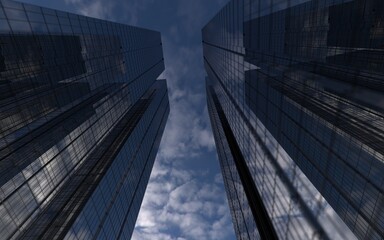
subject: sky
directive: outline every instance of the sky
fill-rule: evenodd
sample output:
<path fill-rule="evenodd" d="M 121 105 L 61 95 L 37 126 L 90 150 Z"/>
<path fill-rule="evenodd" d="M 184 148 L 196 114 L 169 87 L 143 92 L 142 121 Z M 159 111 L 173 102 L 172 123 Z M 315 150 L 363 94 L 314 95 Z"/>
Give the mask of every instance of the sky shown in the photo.
<path fill-rule="evenodd" d="M 165 63 L 165 70 L 160 77 L 167 79 L 171 109 L 169 117 L 136 224 L 132 239 L 136 240 L 157 239 L 171 240 L 195 239 L 204 240 L 225 239 L 235 239 L 234 233 L 214 143 L 207 111 L 204 81 L 206 76 L 203 66 L 201 31 L 202 28 L 229 0 L 20 0 L 24 2 L 135 26 L 161 31 Z"/>

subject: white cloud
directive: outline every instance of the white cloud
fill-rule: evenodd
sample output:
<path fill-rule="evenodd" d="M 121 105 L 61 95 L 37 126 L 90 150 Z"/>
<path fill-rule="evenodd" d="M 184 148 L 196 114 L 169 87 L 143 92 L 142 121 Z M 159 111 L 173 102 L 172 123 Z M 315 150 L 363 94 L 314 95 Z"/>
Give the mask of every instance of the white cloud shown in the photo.
<path fill-rule="evenodd" d="M 207 111 L 205 105 L 205 91 L 200 79 L 204 79 L 205 74 L 201 65 L 201 46 L 197 46 L 172 48 L 167 45 L 173 42 L 171 39 L 164 37 L 164 53 L 166 64 L 166 69 L 160 77 L 168 80 L 171 111 L 163 139 L 164 144 L 159 153 L 170 161 L 175 158 L 198 156 L 201 152 L 214 149 L 214 142 L 210 127 Z M 196 78 L 195 83 L 200 82 L 200 85 L 187 82 L 184 79 L 192 79 Z"/>
<path fill-rule="evenodd" d="M 215 183 L 219 184 L 223 184 L 223 178 L 221 173 L 219 173 L 215 175 L 214 179 Z"/>
<path fill-rule="evenodd" d="M 154 173 L 151 177 L 140 212 L 132 239 L 136 240 L 157 239 L 197 239 L 201 240 L 208 239 L 227 239 L 232 230 L 232 225 L 225 196 L 220 185 L 212 181 L 201 181 L 202 173 L 195 171 L 187 170 L 166 161 L 160 157 L 156 160 L 156 164 L 153 171 Z M 158 174 L 159 172 L 163 173 L 163 169 L 170 169 L 166 174 Z"/>
<path fill-rule="evenodd" d="M 190 157 L 199 155 L 204 150 L 212 150 L 214 147 L 214 143 L 212 135 L 210 131 L 208 123 L 204 121 L 196 110 L 196 107 L 187 99 L 191 96 L 187 94 L 180 100 L 171 102 L 172 108 L 163 139 L 164 143 L 163 147 L 160 150 L 160 154 L 167 158 L 169 161 L 175 158 L 188 156 Z"/>

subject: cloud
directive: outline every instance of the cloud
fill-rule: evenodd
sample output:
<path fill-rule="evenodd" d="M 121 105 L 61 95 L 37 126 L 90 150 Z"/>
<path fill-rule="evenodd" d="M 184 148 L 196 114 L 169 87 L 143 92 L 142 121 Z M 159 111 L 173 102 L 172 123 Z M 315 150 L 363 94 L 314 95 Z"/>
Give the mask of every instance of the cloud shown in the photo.
<path fill-rule="evenodd" d="M 64 0 L 66 4 L 71 5 L 76 9 L 78 13 L 83 15 L 102 19 L 115 21 L 120 22 L 131 25 L 137 25 L 139 18 L 140 12 L 144 10 L 147 6 L 153 2 L 153 0 L 138 0 L 122 1 L 100 0 Z"/>
<path fill-rule="evenodd" d="M 179 0 L 176 14 L 182 21 L 180 24 L 189 36 L 195 35 L 200 33 L 202 26 L 204 26 L 211 11 L 207 6 L 206 0 L 196 0 L 192 1 L 188 0 Z M 215 5 L 219 6 L 223 6 L 225 2 L 228 2 L 228 0 L 217 0 Z"/>
<path fill-rule="evenodd" d="M 221 183 L 217 183 L 213 180 L 201 181 L 203 174 L 197 171 L 193 171 L 174 165 L 163 159 L 158 157 L 149 183 L 132 238 L 133 240 L 160 239 L 197 239 L 201 240 L 208 239 L 226 239 L 230 236 L 232 224 L 227 205 L 226 198 L 221 188 Z M 169 171 L 164 171 L 164 169 L 169 169 Z"/>
<path fill-rule="evenodd" d="M 171 110 L 160 148 L 145 195 L 133 235 L 133 240 L 160 239 L 170 239 L 175 240 L 180 239 L 227 239 L 233 237 L 232 225 L 222 181 L 217 180 L 217 176 L 209 176 L 208 170 L 201 169 L 195 170 L 189 169 L 182 163 L 196 156 L 202 156 L 209 151 L 214 151 L 214 142 L 208 117 L 203 81 L 205 74 L 202 67 L 201 45 L 192 45 L 187 47 L 175 44 L 176 38 L 168 38 L 174 34 L 180 34 L 178 27 L 170 27 L 170 34 L 163 35 L 164 54 L 166 63 L 166 71 L 158 78 L 166 78 L 168 83 Z"/>
<path fill-rule="evenodd" d="M 92 0 L 65 0 L 65 3 L 68 4 L 73 5 L 79 14 L 92 17 L 104 19 L 113 20 L 115 19 L 113 14 L 112 14 L 116 4 L 114 1 Z"/>
<path fill-rule="evenodd" d="M 171 110 L 169 118 L 163 138 L 164 146 L 160 149 L 159 154 L 164 156 L 168 161 L 176 158 L 197 156 L 204 152 L 214 150 L 214 143 L 207 112 L 204 86 L 197 84 L 199 79 L 204 79 L 205 74 L 201 65 L 201 49 L 199 45 L 186 47 L 171 48 L 172 40 L 164 36 L 164 52 L 166 64 L 166 71 L 159 77 L 167 79 L 169 90 Z M 186 79 L 195 79 L 194 82 L 187 82 Z"/>
<path fill-rule="evenodd" d="M 137 25 L 137 24 L 139 20 L 140 12 L 144 11 L 150 4 L 154 2 L 154 0 L 131 0 L 129 1 L 122 1 L 120 8 L 124 9 L 124 16 L 123 18 L 125 23 L 127 23 L 131 25 Z"/>
<path fill-rule="evenodd" d="M 179 3 L 177 11 L 177 15 L 183 20 L 182 24 L 187 33 L 192 34 L 196 34 L 197 30 L 199 30 L 203 24 L 204 23 L 201 22 L 204 18 L 205 13 L 204 2 L 200 1 L 198 1 L 180 0 Z"/>
<path fill-rule="evenodd" d="M 189 98 L 192 96 L 187 93 L 181 100 L 170 103 L 173 105 L 163 139 L 164 143 L 165 143 L 158 153 L 170 160 L 177 158 L 198 156 L 200 154 L 204 151 L 214 149 L 214 143 L 212 135 L 208 127 L 207 122 L 200 118 L 199 113 L 193 108 L 197 108 L 190 102 Z"/>

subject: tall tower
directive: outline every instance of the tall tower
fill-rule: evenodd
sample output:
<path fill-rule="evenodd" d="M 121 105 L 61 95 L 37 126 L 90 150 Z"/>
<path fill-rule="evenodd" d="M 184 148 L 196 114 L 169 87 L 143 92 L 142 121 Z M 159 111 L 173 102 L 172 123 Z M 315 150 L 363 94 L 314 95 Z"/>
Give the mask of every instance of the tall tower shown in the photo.
<path fill-rule="evenodd" d="M 208 76 L 206 82 L 208 107 L 236 234 L 239 239 L 354 239 L 382 239 L 384 235 L 384 77 L 384 24 L 384 2 L 379 0 L 292 1 L 232 0 L 202 30 L 205 68 Z"/>
<path fill-rule="evenodd" d="M 169 112 L 166 80 L 155 80 L 164 69 L 161 38 L 158 32 L 7 0 L 0 0 L 0 200 L 0 239 L 130 239 Z"/>

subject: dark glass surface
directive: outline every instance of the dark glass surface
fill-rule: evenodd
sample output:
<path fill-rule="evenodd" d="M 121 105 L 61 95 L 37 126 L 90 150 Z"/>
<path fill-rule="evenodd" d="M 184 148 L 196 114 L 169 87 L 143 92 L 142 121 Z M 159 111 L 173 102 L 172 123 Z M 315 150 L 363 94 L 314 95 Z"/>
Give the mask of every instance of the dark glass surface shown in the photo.
<path fill-rule="evenodd" d="M 246 0 L 229 2 L 203 29 L 203 42 L 205 66 L 208 76 L 207 87 L 212 86 L 226 117 L 268 211 L 279 238 L 313 238 L 348 239 L 355 237 L 362 239 L 379 239 L 384 236 L 383 169 L 383 91 L 382 84 L 383 80 L 382 31 L 383 1 L 269 1 Z M 221 164 L 225 165 L 224 155 L 231 155 L 219 138 L 215 137 Z M 242 219 L 232 210 L 234 225 Z M 211 112 L 212 125 L 217 123 Z M 237 231 L 238 239 L 242 239 L 241 234 Z M 223 171 L 224 179 L 229 174 Z M 210 106 L 210 112 L 217 111 Z M 234 197 L 228 193 L 229 200 Z M 227 183 L 227 189 L 232 187 Z"/>
<path fill-rule="evenodd" d="M 6 0 L 0 0 L 0 205 L 0 234 L 2 239 L 51 239 L 55 238 L 78 239 L 96 238 L 111 239 L 130 239 L 169 112 L 166 81 L 156 79 L 164 69 L 161 38 L 158 32 L 129 26 Z"/>

